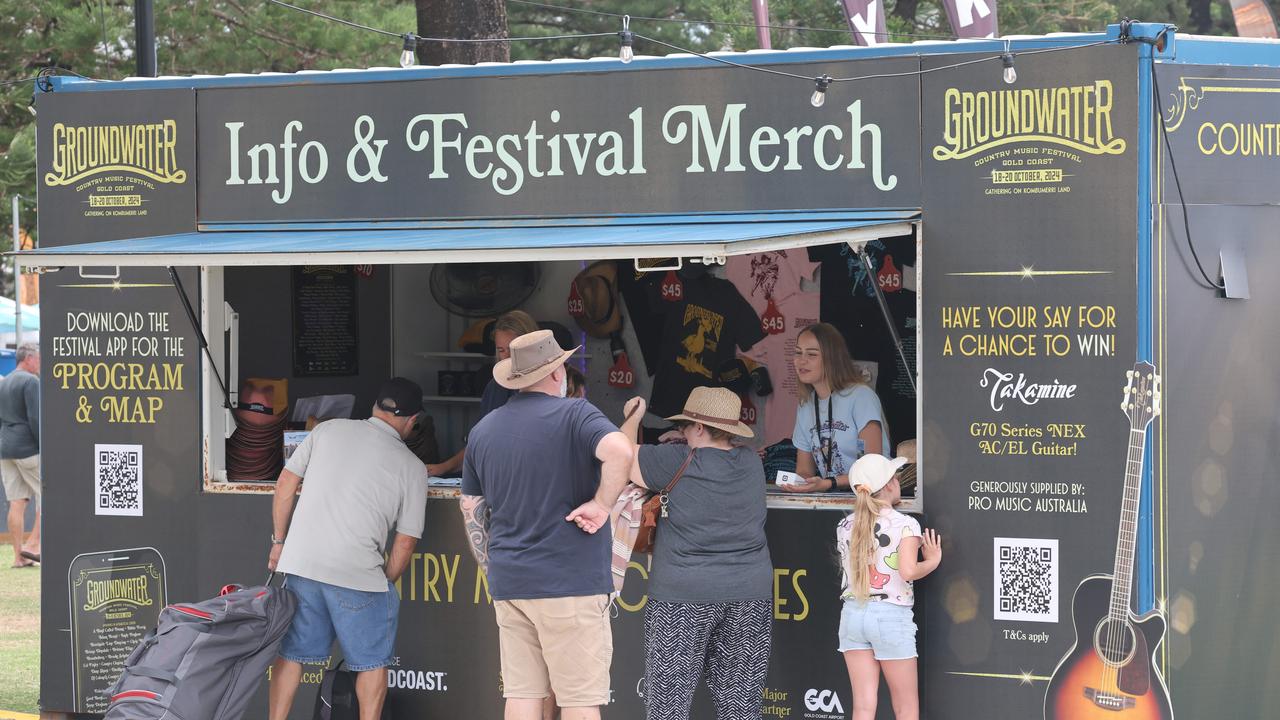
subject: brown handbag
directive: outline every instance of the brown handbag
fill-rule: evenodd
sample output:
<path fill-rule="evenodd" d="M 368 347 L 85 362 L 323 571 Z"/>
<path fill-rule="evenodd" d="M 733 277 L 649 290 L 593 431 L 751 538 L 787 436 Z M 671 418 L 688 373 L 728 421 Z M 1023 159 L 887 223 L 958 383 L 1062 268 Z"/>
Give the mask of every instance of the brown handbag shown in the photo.
<path fill-rule="evenodd" d="M 691 449 L 686 459 L 665 489 L 648 499 L 642 506 L 641 521 L 633 548 L 633 552 L 651 553 L 654 547 L 658 518 L 667 516 L 667 507 L 669 500 L 669 494 L 677 484 L 685 472 L 694 456 L 694 450 Z"/>

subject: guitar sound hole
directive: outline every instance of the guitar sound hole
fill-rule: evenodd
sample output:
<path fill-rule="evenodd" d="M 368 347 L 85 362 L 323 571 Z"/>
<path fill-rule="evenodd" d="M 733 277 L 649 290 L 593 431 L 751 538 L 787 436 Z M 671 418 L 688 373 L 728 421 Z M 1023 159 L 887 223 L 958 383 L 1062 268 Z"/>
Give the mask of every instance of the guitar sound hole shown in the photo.
<path fill-rule="evenodd" d="M 1116 667 L 1126 666 L 1136 653 L 1136 631 L 1127 620 L 1117 620 L 1108 617 L 1103 619 L 1098 625 L 1094 634 L 1094 647 L 1097 654 L 1107 666 Z"/>

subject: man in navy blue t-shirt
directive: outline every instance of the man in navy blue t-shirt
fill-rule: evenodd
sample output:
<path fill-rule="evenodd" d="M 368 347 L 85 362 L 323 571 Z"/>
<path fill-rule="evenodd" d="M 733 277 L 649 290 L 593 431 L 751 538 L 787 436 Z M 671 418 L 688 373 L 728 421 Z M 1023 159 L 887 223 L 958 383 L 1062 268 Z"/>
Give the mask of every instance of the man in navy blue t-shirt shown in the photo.
<path fill-rule="evenodd" d="M 487 578 L 499 628 L 501 664 L 507 720 L 539 720 L 543 699 L 554 693 L 564 720 L 596 720 L 600 705 L 608 702 L 612 643 L 608 607 L 612 589 L 610 511 L 627 482 L 632 460 L 633 446 L 603 414 L 584 399 L 566 399 L 565 360 L 577 350 L 561 350 L 550 331 L 542 330 L 517 337 L 510 345 L 510 357 L 494 366 L 494 378 L 501 386 L 518 391 L 505 405 L 488 414 L 471 430 L 464 459 L 461 507 L 471 549 Z"/>

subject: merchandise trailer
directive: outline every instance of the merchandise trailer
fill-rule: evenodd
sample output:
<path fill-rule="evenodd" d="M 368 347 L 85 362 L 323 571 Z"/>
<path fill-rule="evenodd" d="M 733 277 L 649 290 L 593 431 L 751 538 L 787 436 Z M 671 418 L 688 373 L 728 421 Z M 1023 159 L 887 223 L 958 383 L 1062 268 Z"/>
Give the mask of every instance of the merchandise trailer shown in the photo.
<path fill-rule="evenodd" d="M 100 713 L 123 660 L 166 603 L 208 597 L 228 582 L 257 582 L 265 575 L 273 482 L 228 473 L 237 396 L 247 378 L 284 378 L 290 403 L 330 396 L 294 418 L 367 415 L 380 381 L 397 373 L 422 384 L 441 458 L 456 452 L 475 417 L 485 358 L 458 340 L 496 296 L 573 330 L 589 398 L 616 422 L 627 397 L 651 392 L 667 357 L 627 287 L 650 282 L 669 295 L 749 263 L 812 263 L 797 287 L 815 294 L 816 315 L 774 308 L 759 314 L 765 329 L 789 334 L 815 320 L 833 322 L 875 377 L 893 443 L 916 439 L 918 486 L 903 508 L 943 535 L 944 562 L 916 588 L 922 705 L 927 718 L 1048 718 L 1263 717 L 1280 704 L 1280 652 L 1270 607 L 1280 588 L 1277 464 L 1280 458 L 1277 291 L 1266 269 L 1280 267 L 1280 43 L 1180 36 L 1162 24 L 1123 24 L 1095 34 L 745 53 L 696 56 L 129 80 L 42 79 L 37 90 L 40 248 L 15 254 L 24 271 L 42 272 L 44 536 L 41 705 L 47 712 Z M 486 582 L 466 549 L 454 481 L 432 478 L 426 533 L 399 587 L 402 612 L 388 704 L 393 717 L 500 717 L 502 707 L 496 631 Z M 770 718 L 847 718 L 853 703 L 836 636 L 840 603 L 833 530 L 852 498 L 772 492 L 767 530 L 774 567 L 775 636 L 763 712 Z M 649 559 L 635 556 L 617 604 L 610 718 L 643 717 L 642 621 Z M 576 278 L 605 261 L 624 318 L 604 333 L 585 332 Z M 703 314 L 686 356 L 744 343 L 744 320 Z M 306 717 L 323 667 L 309 667 L 294 716 Z M 775 352 L 763 362 L 781 397 L 790 360 Z M 757 389 L 744 392 L 749 412 L 782 412 Z M 265 713 L 265 683 L 252 712 Z M 712 712 L 700 693 L 694 715 Z"/>

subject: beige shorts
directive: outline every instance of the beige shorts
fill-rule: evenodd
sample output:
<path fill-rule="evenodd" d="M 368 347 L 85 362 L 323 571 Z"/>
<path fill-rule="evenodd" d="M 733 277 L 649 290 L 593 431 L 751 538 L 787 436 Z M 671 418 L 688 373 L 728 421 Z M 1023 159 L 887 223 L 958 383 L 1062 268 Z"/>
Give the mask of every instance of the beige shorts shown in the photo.
<path fill-rule="evenodd" d="M 23 500 L 34 498 L 38 500 L 41 495 L 40 458 L 38 454 L 26 458 L 18 459 L 6 459 L 0 460 L 0 477 L 3 483 L 6 499 L 10 501 Z"/>
<path fill-rule="evenodd" d="M 553 690 L 559 707 L 584 707 L 606 705 L 609 699 L 612 646 L 608 595 L 494 601 L 499 634 L 504 698 L 546 698 Z"/>

